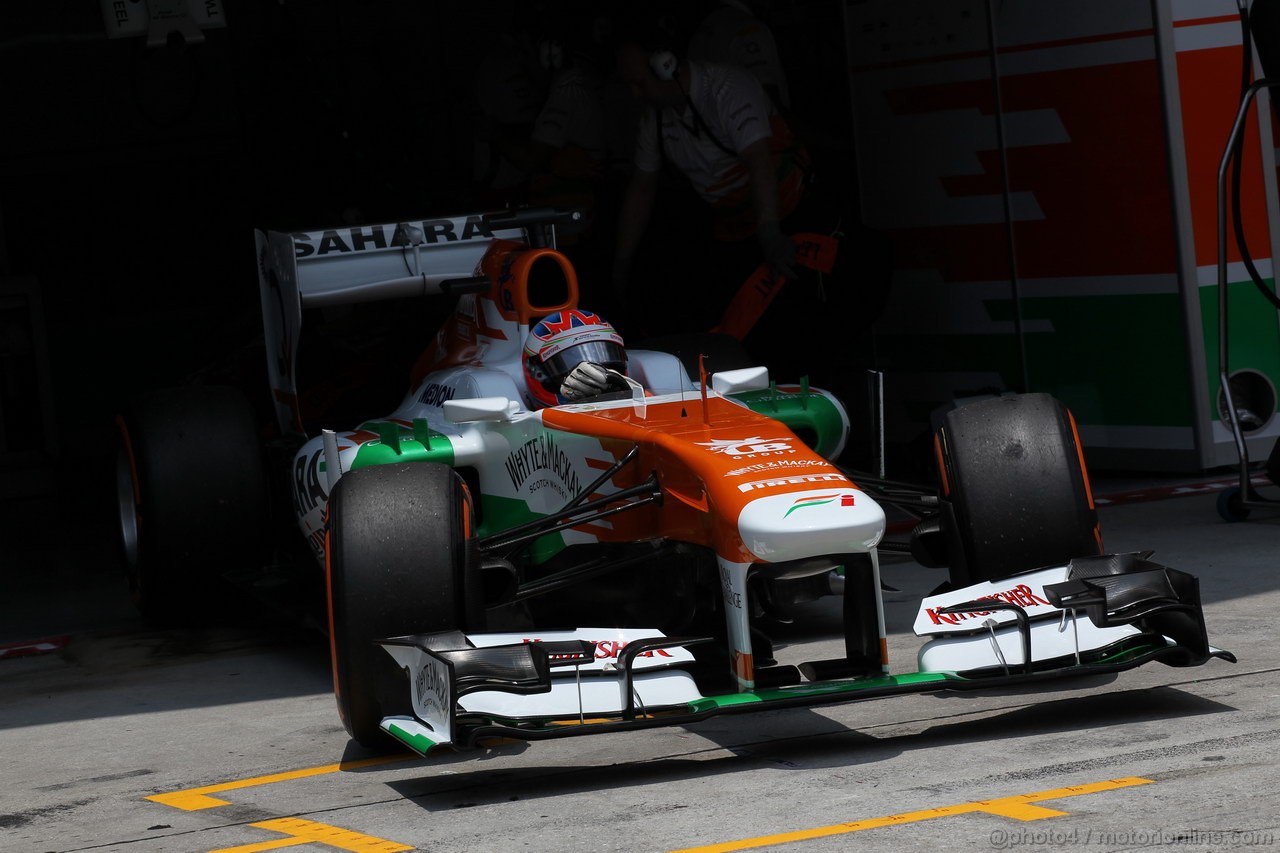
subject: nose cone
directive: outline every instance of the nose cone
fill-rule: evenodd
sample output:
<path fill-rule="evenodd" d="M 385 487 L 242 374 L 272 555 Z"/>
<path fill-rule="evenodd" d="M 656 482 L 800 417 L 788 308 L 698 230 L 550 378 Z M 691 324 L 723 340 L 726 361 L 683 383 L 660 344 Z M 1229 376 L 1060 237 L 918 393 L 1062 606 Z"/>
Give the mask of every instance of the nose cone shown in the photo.
<path fill-rule="evenodd" d="M 797 492 L 762 497 L 748 503 L 739 514 L 738 526 L 743 545 L 761 560 L 779 562 L 821 555 L 866 551 L 878 544 L 885 531 L 885 515 L 883 509 L 864 492 L 848 488 Z"/>

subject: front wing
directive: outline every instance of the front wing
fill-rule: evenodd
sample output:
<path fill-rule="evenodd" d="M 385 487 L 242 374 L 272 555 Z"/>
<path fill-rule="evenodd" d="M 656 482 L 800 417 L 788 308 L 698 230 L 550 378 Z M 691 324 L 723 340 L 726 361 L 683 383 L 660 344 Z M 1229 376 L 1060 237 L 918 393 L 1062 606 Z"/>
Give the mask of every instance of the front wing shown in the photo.
<path fill-rule="evenodd" d="M 655 630 L 588 628 L 570 632 L 544 632 L 535 638 L 512 635 L 465 635 L 453 632 L 387 638 L 380 643 L 407 673 L 414 715 L 385 717 L 382 729 L 423 756 L 439 746 L 471 747 L 493 737 L 532 740 L 692 723 L 715 715 L 848 702 L 904 694 L 1035 686 L 1056 680 L 1109 675 L 1157 661 L 1173 666 L 1196 666 L 1216 657 L 1234 663 L 1235 656 L 1208 644 L 1195 577 L 1148 561 L 1149 554 L 1124 554 L 1090 558 L 924 599 L 915 631 L 926 638 L 916 672 L 894 675 L 878 672 L 824 679 L 822 661 L 797 666 L 798 683 L 704 696 L 693 674 L 697 660 L 690 650 L 716 641 L 710 637 L 667 637 Z"/>

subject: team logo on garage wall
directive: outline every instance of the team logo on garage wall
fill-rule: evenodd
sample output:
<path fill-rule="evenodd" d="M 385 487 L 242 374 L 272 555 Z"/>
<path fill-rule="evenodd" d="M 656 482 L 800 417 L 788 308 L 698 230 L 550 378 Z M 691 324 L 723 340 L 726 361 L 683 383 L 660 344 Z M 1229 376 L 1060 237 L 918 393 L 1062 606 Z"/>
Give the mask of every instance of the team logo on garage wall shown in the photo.
<path fill-rule="evenodd" d="M 840 494 L 813 496 L 797 499 L 783 516 L 785 518 L 796 510 L 834 503 L 838 501 L 840 507 L 855 507 L 855 495 L 851 493 Z"/>
<path fill-rule="evenodd" d="M 734 458 L 752 458 L 777 455 L 792 454 L 797 451 L 790 444 L 791 439 L 787 437 L 771 438 L 751 437 L 742 439 L 714 439 L 709 442 L 697 442 L 698 445 L 708 448 L 711 452 L 722 454 Z"/>

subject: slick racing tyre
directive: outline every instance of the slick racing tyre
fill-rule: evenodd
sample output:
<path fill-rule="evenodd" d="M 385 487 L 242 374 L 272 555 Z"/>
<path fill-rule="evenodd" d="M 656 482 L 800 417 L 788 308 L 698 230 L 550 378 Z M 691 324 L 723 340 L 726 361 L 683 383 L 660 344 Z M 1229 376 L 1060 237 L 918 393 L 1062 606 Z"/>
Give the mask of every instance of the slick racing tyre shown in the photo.
<path fill-rule="evenodd" d="M 247 399 L 236 389 L 220 386 L 193 386 L 163 390 L 135 400 L 117 417 L 118 437 L 116 480 L 122 555 L 133 598 L 144 620 L 153 625 L 184 626 L 216 619 L 221 579 L 226 573 L 262 562 L 266 529 L 266 487 L 255 415 Z"/>
<path fill-rule="evenodd" d="M 328 503 L 327 581 L 329 604 L 329 628 L 335 691 L 340 716 L 350 736 L 367 748 L 384 751 L 395 744 L 379 727 L 384 716 L 412 714 L 408 683 L 389 654 L 374 642 L 381 638 L 466 628 L 464 593 L 472 518 L 461 478 L 448 466 L 431 463 L 397 463 L 355 470 L 340 477 Z"/>
<path fill-rule="evenodd" d="M 1073 418 L 1065 407 L 1048 393 L 1003 396 L 968 404 L 950 411 L 934 439 L 939 473 L 943 528 L 947 532 L 951 585 L 959 587 L 1049 565 L 1062 565 L 1074 557 L 1097 555 L 1102 549 L 1097 516 Z"/>

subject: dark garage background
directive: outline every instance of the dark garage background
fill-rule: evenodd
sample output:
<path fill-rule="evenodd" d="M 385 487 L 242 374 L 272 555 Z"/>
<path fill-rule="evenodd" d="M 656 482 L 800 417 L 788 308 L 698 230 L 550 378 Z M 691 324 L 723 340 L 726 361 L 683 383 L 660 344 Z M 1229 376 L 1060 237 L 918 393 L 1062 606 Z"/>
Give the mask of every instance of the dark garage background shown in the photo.
<path fill-rule="evenodd" d="M 476 76 L 510 39 L 536 39 L 552 21 L 586 15 L 662 11 L 662 4 L 477 2 L 429 3 L 395 0 L 225 1 L 227 28 L 205 30 L 203 43 L 149 47 L 143 37 L 109 39 L 97 0 L 49 0 L 5 9 L 0 55 L 0 269 L 6 294 L 0 482 L 5 497 L 58 494 L 92 514 L 111 509 L 100 488 L 113 476 L 115 412 L 135 392 L 188 380 L 215 365 L 266 392 L 263 367 L 251 346 L 260 331 L 252 229 L 285 230 L 485 209 L 470 179 L 472 90 Z M 777 36 L 798 111 L 847 139 L 848 109 L 840 3 L 812 1 L 762 3 L 762 12 Z M 829 159 L 843 172 L 842 152 Z"/>

